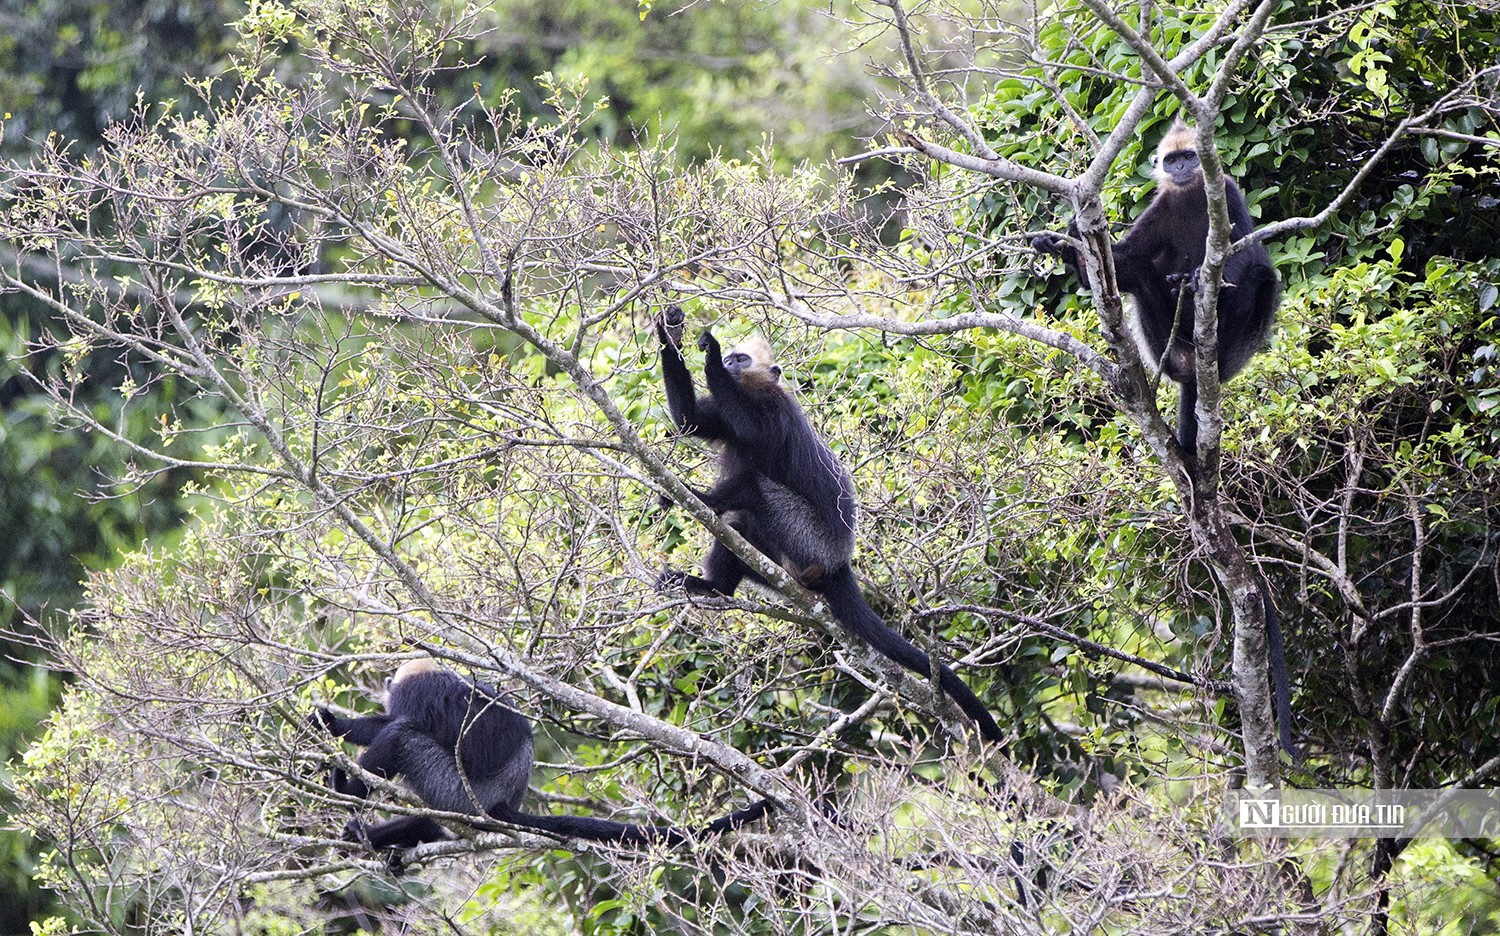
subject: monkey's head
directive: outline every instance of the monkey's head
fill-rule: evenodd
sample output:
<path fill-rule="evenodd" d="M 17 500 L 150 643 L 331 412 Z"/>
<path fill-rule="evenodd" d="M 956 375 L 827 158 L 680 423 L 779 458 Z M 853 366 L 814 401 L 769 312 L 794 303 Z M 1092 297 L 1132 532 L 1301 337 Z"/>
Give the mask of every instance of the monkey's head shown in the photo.
<path fill-rule="evenodd" d="M 422 657 L 406 661 L 400 665 L 392 676 L 386 679 L 385 684 L 387 708 L 389 708 L 394 691 L 406 681 L 418 675 L 430 673 L 440 672 L 444 669 L 437 661 L 430 657 Z"/>
<path fill-rule="evenodd" d="M 1184 123 L 1179 116 L 1173 123 L 1159 144 L 1156 161 L 1156 178 L 1159 186 L 1165 188 L 1187 188 L 1200 184 L 1202 180 L 1201 166 L 1197 148 L 1196 131 Z"/>
<path fill-rule="evenodd" d="M 743 342 L 729 351 L 723 359 L 725 369 L 742 385 L 776 387 L 783 371 L 775 362 L 774 355 L 768 342 L 757 335 Z"/>

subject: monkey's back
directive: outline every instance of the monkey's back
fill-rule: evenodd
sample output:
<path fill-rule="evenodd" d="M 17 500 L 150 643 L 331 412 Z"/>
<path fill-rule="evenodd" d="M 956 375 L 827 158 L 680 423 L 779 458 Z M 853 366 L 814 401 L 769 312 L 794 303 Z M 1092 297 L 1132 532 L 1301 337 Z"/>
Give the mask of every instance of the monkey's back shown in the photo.
<path fill-rule="evenodd" d="M 393 686 L 386 705 L 391 716 L 402 720 L 411 736 L 404 746 L 402 773 L 416 794 L 434 807 L 460 812 L 481 812 L 502 801 L 517 807 L 525 793 L 533 761 L 533 737 L 529 722 L 509 705 L 496 688 L 444 670 L 415 675 Z"/>
<path fill-rule="evenodd" d="M 778 387 L 773 394 L 766 394 L 761 420 L 775 428 L 770 443 L 749 451 L 726 452 L 726 471 L 731 467 L 727 459 L 732 456 L 738 469 L 754 471 L 770 525 L 779 532 L 781 550 L 804 564 L 817 564 L 830 567 L 848 562 L 853 550 L 856 510 L 852 478 L 846 467 L 816 432 L 792 394 Z"/>

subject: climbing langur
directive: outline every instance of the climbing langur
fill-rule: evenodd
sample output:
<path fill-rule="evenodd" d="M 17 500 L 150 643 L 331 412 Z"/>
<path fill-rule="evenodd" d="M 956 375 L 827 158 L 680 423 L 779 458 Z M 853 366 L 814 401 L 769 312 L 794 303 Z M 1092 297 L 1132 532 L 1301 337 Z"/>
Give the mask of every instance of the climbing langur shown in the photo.
<path fill-rule="evenodd" d="M 1112 250 L 1118 289 L 1134 298 L 1128 322 L 1148 367 L 1158 368 L 1181 387 L 1177 436 L 1187 463 L 1195 463 L 1197 439 L 1193 295 L 1197 289 L 1209 231 L 1208 206 L 1195 132 L 1178 118 L 1158 146 L 1156 169 L 1157 190 L 1152 202 Z M 1218 368 L 1221 381 L 1232 379 L 1268 341 L 1280 290 L 1266 248 L 1257 242 L 1231 255 L 1225 263 L 1218 301 Z M 1254 224 L 1238 185 L 1226 176 L 1225 187 L 1232 242 L 1252 233 Z M 1076 249 L 1054 234 L 1044 234 L 1032 240 L 1036 250 L 1060 255 L 1066 265 L 1082 280 Z"/>
<path fill-rule="evenodd" d="M 384 714 L 343 719 L 320 707 L 311 720 L 334 735 L 366 748 L 356 761 L 361 768 L 381 778 L 401 778 L 411 791 L 433 809 L 492 818 L 563 839 L 582 839 L 636 845 L 653 841 L 673 845 L 686 841 L 684 833 L 671 828 L 625 824 L 589 817 L 526 814 L 519 810 L 533 766 L 532 726 L 493 686 L 462 677 L 427 657 L 404 662 L 388 681 Z M 402 849 L 448 837 L 441 824 L 428 817 L 405 816 L 370 826 L 355 818 L 345 828 L 345 839 L 365 842 L 375 849 Z M 770 801 L 763 800 L 707 825 L 703 833 L 718 833 L 764 816 Z M 362 780 L 334 767 L 330 784 L 338 793 L 365 798 L 370 790 Z"/>
<path fill-rule="evenodd" d="M 903 667 L 930 679 L 930 657 L 888 627 L 864 601 L 850 563 L 854 546 L 855 502 L 851 475 L 811 426 L 794 397 L 781 383 L 781 371 L 764 340 L 751 340 L 724 354 L 717 340 L 705 329 L 697 342 L 705 354 L 704 375 L 709 394 L 698 397 L 682 353 L 684 314 L 676 305 L 668 307 L 656 323 L 669 410 L 678 429 L 722 446 L 720 475 L 714 488 L 696 495 L 757 549 L 780 564 L 796 581 L 825 598 L 832 615 L 852 634 Z M 715 542 L 704 560 L 702 577 L 670 569 L 661 574 L 658 589 L 683 588 L 694 594 L 732 595 L 746 576 L 761 584 L 765 581 L 722 544 Z M 949 668 L 938 666 L 939 685 L 978 726 L 982 737 L 996 743 L 1003 738 L 986 707 Z"/>

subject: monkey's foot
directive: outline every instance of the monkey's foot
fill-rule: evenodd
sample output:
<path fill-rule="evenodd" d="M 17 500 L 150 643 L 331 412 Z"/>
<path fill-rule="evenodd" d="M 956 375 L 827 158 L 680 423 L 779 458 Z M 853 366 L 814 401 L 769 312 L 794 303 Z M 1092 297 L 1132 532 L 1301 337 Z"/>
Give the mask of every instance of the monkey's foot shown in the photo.
<path fill-rule="evenodd" d="M 655 590 L 659 593 L 665 593 L 679 591 L 685 591 L 689 575 L 683 571 L 667 568 L 658 577 L 655 584 Z"/>
<path fill-rule="evenodd" d="M 373 851 L 377 850 L 369 838 L 370 825 L 357 818 L 352 818 L 346 823 L 341 836 L 344 841 Z M 399 877 L 405 874 L 408 865 L 402 860 L 402 851 L 398 848 L 389 850 L 381 850 L 384 854 L 387 872 L 394 877 Z"/>
<path fill-rule="evenodd" d="M 342 831 L 341 838 L 346 842 L 353 844 L 361 844 L 367 847 L 372 847 L 369 840 L 367 823 L 357 818 L 350 818 Z"/>
<path fill-rule="evenodd" d="M 657 580 L 655 588 L 659 593 L 682 592 L 691 596 L 714 598 L 730 598 L 733 594 L 718 587 L 710 580 L 669 568 L 663 571 Z"/>

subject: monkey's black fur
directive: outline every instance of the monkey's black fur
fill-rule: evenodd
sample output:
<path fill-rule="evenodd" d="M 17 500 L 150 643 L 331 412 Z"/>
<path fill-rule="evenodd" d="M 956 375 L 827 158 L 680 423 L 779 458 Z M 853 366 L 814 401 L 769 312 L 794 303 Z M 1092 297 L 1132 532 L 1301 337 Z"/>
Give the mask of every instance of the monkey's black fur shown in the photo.
<path fill-rule="evenodd" d="M 1183 456 L 1191 466 L 1195 461 L 1197 441 L 1195 358 L 1193 332 L 1198 271 L 1205 259 L 1209 226 L 1207 198 L 1193 131 L 1178 122 L 1167 132 L 1158 155 L 1158 187 L 1153 201 L 1112 250 L 1118 289 L 1134 297 L 1134 326 L 1148 366 L 1158 367 L 1181 386 L 1178 433 Z M 1233 378 L 1266 343 L 1280 296 L 1277 279 L 1264 244 L 1254 243 L 1228 257 L 1218 301 L 1218 369 L 1221 382 Z M 1233 242 L 1253 233 L 1254 225 L 1241 190 L 1232 179 L 1224 179 Z M 1034 249 L 1058 255 L 1082 282 L 1083 278 L 1075 248 L 1049 233 L 1033 239 Z M 1077 236 L 1077 225 L 1070 225 L 1069 235 Z"/>
<path fill-rule="evenodd" d="M 314 719 L 332 733 L 365 749 L 356 762 L 364 769 L 383 778 L 399 777 L 424 802 L 435 809 L 489 817 L 565 839 L 583 839 L 637 845 L 655 841 L 676 846 L 687 838 L 677 829 L 627 824 L 587 817 L 526 814 L 519 810 L 533 765 L 533 733 L 526 718 L 511 708 L 494 687 L 433 666 L 409 672 L 406 665 L 389 681 L 385 714 L 342 719 L 321 708 Z M 431 818 L 408 816 L 369 826 L 351 819 L 344 836 L 352 841 L 365 840 L 375 849 L 402 849 L 448 838 L 443 827 Z M 702 831 L 716 834 L 764 816 L 770 804 L 763 800 L 710 824 Z M 334 767 L 330 785 L 340 793 L 365 798 L 370 791 L 364 782 Z"/>
<path fill-rule="evenodd" d="M 722 445 L 720 477 L 712 489 L 697 496 L 760 551 L 783 566 L 794 579 L 826 599 L 831 613 L 848 631 L 891 660 L 928 679 L 933 661 L 923 652 L 887 626 L 865 603 L 850 564 L 854 543 L 855 503 L 852 479 L 840 461 L 814 431 L 794 398 L 779 384 L 780 370 L 769 359 L 769 349 L 761 345 L 723 355 L 718 341 L 705 329 L 697 343 L 705 353 L 704 375 L 709 395 L 697 396 L 680 347 L 684 321 L 680 308 L 670 305 L 656 325 L 662 349 L 662 367 L 669 409 L 679 430 Z M 693 593 L 731 595 L 747 576 L 764 585 L 764 580 L 721 543 L 714 543 L 704 561 L 702 578 L 670 569 L 659 578 L 659 589 L 682 587 Z M 940 688 L 974 721 L 984 739 L 998 743 L 1004 738 L 986 707 L 948 667 L 937 666 Z"/>

